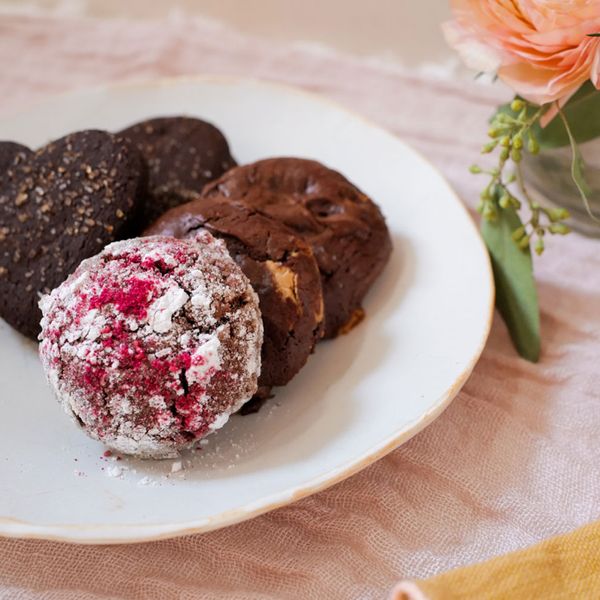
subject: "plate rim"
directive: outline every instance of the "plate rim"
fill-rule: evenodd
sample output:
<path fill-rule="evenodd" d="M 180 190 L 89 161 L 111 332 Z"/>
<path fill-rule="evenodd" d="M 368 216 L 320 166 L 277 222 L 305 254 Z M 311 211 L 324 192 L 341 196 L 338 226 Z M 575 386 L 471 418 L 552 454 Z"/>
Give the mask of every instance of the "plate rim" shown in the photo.
<path fill-rule="evenodd" d="M 72 89 L 56 94 L 52 94 L 29 104 L 17 112 L 1 114 L 0 122 L 26 114 L 50 101 L 56 101 L 60 98 L 118 89 L 128 89 L 198 83 L 241 84 L 272 88 L 278 91 L 302 96 L 311 101 L 327 105 L 361 122 L 365 126 L 391 137 L 422 160 L 439 176 L 456 205 L 465 213 L 485 259 L 488 303 L 487 318 L 478 345 L 465 368 L 440 397 L 433 407 L 415 422 L 384 440 L 363 454 L 360 459 L 351 460 L 295 488 L 267 496 L 246 508 L 237 508 L 197 520 L 177 523 L 131 524 L 106 525 L 94 524 L 41 525 L 10 517 L 0 516 L 0 537 L 19 539 L 41 539 L 51 541 L 94 545 L 143 543 L 208 532 L 237 524 L 290 504 L 326 489 L 354 475 L 399 447 L 424 429 L 442 414 L 466 382 L 482 354 L 490 333 L 494 315 L 495 291 L 491 261 L 483 240 L 469 211 L 443 173 L 418 150 L 391 131 L 333 99 L 297 86 L 266 79 L 231 75 L 200 74 L 182 76 L 134 79 Z"/>

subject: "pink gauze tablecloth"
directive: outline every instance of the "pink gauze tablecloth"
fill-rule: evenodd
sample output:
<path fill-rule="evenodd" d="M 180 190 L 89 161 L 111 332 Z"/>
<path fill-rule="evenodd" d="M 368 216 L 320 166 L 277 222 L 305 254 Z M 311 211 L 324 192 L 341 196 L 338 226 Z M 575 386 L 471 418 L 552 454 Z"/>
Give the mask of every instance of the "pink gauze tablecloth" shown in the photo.
<path fill-rule="evenodd" d="M 575 235 L 553 240 L 546 255 L 536 263 L 542 309 L 543 353 L 539 365 L 528 364 L 515 355 L 502 322 L 496 318 L 487 348 L 468 383 L 446 412 L 424 432 L 368 469 L 329 490 L 243 524 L 208 534 L 142 545 L 102 547 L 79 547 L 40 541 L 0 540 L 0 598 L 248 598 L 384 598 L 396 580 L 430 575 L 522 547 L 600 517 L 600 368 L 600 244 Z M 196 73 L 238 74 L 287 82 L 324 94 L 358 111 L 396 133 L 420 150 L 443 171 L 468 205 L 474 206 L 482 181 L 466 172 L 484 139 L 487 118 L 501 92 L 467 79 L 435 78 L 370 61 L 353 59 L 305 46 L 276 46 L 194 19 L 164 23 L 74 21 L 2 16 L 0 20 L 0 112 L 4 115 L 49 94 L 110 81 Z"/>

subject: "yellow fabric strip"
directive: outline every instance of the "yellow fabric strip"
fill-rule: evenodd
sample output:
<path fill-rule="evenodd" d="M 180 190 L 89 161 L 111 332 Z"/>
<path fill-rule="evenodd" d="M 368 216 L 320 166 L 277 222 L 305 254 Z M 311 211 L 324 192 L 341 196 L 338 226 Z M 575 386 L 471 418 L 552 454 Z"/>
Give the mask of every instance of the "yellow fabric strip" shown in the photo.
<path fill-rule="evenodd" d="M 538 599 L 547 600 L 564 598 L 581 600 L 600 598 L 600 521 L 565 535 L 552 538 L 530 548 L 499 557 L 483 563 L 454 570 L 424 581 L 414 582 L 423 595 L 413 592 L 415 587 L 400 585 L 396 592 L 395 600 L 424 598 L 428 600 L 504 600 L 529 600 Z"/>

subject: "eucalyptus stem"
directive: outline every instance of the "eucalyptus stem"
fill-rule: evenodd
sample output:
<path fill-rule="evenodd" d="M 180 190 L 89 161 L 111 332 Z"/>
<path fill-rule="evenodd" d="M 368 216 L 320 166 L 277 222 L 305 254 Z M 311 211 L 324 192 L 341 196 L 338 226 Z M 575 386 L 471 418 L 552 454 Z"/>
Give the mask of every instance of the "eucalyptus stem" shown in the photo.
<path fill-rule="evenodd" d="M 537 123 L 546 108 L 533 105 L 520 98 L 515 98 L 510 105 L 510 111 L 500 109 L 492 118 L 488 135 L 492 140 L 483 146 L 482 153 L 487 154 L 499 150 L 497 167 L 490 169 L 483 169 L 477 165 L 472 165 L 471 172 L 477 174 L 487 174 L 491 179 L 480 195 L 480 202 L 477 208 L 485 220 L 495 221 L 502 215 L 501 211 L 509 209 L 521 210 L 522 202 L 511 190 L 509 186 L 516 181 L 521 197 L 525 202 L 530 212 L 529 219 L 514 231 L 512 237 L 515 243 L 523 250 L 529 249 L 533 239 L 535 242 L 534 249 L 537 254 L 542 254 L 544 250 L 544 234 L 549 233 L 567 234 L 570 230 L 562 221 L 569 217 L 569 213 L 564 209 L 547 209 L 541 206 L 532 199 L 526 188 L 521 167 L 522 153 L 526 151 L 534 155 L 539 152 L 539 144 L 532 130 L 533 125 Z M 506 171 L 508 163 L 514 164 L 514 172 L 507 176 Z"/>

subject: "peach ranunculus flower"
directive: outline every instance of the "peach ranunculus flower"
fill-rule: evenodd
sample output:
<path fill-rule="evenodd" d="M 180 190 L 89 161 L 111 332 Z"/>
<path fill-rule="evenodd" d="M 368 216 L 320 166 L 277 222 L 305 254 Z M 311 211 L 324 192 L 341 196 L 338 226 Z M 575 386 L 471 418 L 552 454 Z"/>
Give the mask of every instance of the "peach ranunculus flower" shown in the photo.
<path fill-rule="evenodd" d="M 467 66 L 483 71 L 493 71 L 518 94 L 531 102 L 541 105 L 558 100 L 564 102 L 589 78 L 596 88 L 600 88 L 600 37 L 591 37 L 587 34 L 600 32 L 600 0 L 450 0 L 455 19 L 443 25 L 446 39 L 460 54 Z"/>

